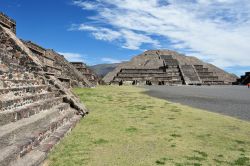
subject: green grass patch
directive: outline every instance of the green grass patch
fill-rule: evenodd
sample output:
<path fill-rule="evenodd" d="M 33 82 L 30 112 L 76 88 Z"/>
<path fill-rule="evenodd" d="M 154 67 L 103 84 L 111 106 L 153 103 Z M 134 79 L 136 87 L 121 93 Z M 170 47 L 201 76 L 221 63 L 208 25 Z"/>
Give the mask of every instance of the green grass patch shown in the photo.
<path fill-rule="evenodd" d="M 205 158 L 208 156 L 207 153 L 201 151 L 195 150 L 193 151 Z"/>
<path fill-rule="evenodd" d="M 138 129 L 134 127 L 130 127 L 125 130 L 128 132 L 136 132 L 137 130 Z"/>
<path fill-rule="evenodd" d="M 248 157 L 241 157 L 237 159 L 234 163 L 234 165 L 236 165 L 239 166 L 237 165 L 244 166 L 249 166 L 250 164 L 250 158 Z"/>
<path fill-rule="evenodd" d="M 165 165 L 165 161 L 159 160 L 158 159 L 155 163 L 158 165 Z"/>
<path fill-rule="evenodd" d="M 177 137 L 181 137 L 181 135 L 177 134 L 171 134 L 171 136 L 177 138 Z"/>
<path fill-rule="evenodd" d="M 172 148 L 176 147 L 176 144 L 172 144 L 171 146 Z"/>
<path fill-rule="evenodd" d="M 54 149 L 50 154 L 48 159 L 45 165 L 58 166 L 79 166 L 83 165 L 92 166 L 100 166 L 104 165 L 115 166 L 137 166 L 141 165 L 148 166 L 160 165 L 179 166 L 221 165 L 230 166 L 239 165 L 250 166 L 250 148 L 250 123 L 229 117 L 169 102 L 149 96 L 143 93 L 145 90 L 141 88 L 126 86 L 101 86 L 96 88 L 84 89 L 79 88 L 74 90 L 75 94 L 79 96 L 81 100 L 90 110 L 90 114 L 81 120 L 72 131 L 69 135 L 64 138 Z"/>
<path fill-rule="evenodd" d="M 108 141 L 104 139 L 99 139 L 93 142 L 95 144 L 103 144 L 108 143 Z"/>

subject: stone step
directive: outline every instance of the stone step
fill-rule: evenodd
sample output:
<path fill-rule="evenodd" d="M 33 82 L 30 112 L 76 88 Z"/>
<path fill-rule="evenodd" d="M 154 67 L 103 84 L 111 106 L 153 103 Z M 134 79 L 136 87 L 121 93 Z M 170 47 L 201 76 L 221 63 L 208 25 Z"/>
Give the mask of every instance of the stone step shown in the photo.
<path fill-rule="evenodd" d="M 8 163 L 5 165 L 3 163 L 3 166 L 39 166 L 42 165 L 43 161 L 47 158 L 47 154 L 44 152 L 38 151 L 40 150 L 32 150 L 30 153 L 21 158 L 20 158 L 10 161 L 12 163 Z"/>
<path fill-rule="evenodd" d="M 5 125 L 0 127 L 0 149 L 6 146 L 12 145 L 16 140 L 18 138 L 22 138 L 23 134 L 33 132 L 31 131 L 37 130 L 43 126 L 44 125 L 46 125 L 55 118 L 59 118 L 57 117 L 60 116 L 61 111 L 67 110 L 69 108 L 68 104 L 64 103 L 61 103 L 61 104 L 48 110 L 43 111 L 38 114 L 36 114 L 29 118 L 22 119 L 16 122 Z"/>
<path fill-rule="evenodd" d="M 63 111 L 58 107 L 57 107 L 50 111 L 50 114 L 45 114 L 37 119 L 35 118 L 29 118 L 28 122 L 25 123 L 18 127 L 14 127 L 14 129 L 10 129 L 11 131 L 6 132 L 0 136 L 1 145 L 0 146 L 1 149 L 5 149 L 4 155 L 0 154 L 0 165 L 9 165 L 11 160 L 13 161 L 24 156 L 44 143 L 51 139 L 51 136 L 53 136 L 53 133 L 57 131 L 61 126 L 66 126 L 67 122 L 75 115 L 75 110 L 67 109 Z M 11 135 L 15 135 L 17 139 L 11 140 Z M 5 129 L 6 131 L 6 126 Z"/>
<path fill-rule="evenodd" d="M 216 81 L 209 80 L 211 81 L 203 81 L 203 84 L 208 85 L 222 85 L 226 83 L 224 81 L 216 80 L 218 81 L 214 80 Z"/>
<path fill-rule="evenodd" d="M 47 90 L 48 86 L 46 85 L 39 85 L 33 86 L 34 85 L 30 86 L 17 87 L 9 88 L 0 88 L 0 99 L 4 97 L 7 94 L 15 96 L 21 96 L 22 94 L 29 93 L 34 93 L 41 92 Z"/>
<path fill-rule="evenodd" d="M 200 73 L 205 72 L 209 72 L 208 68 L 204 68 L 200 69 L 199 68 L 195 68 L 197 72 L 202 72 Z"/>
<path fill-rule="evenodd" d="M 218 78 L 218 76 L 210 75 L 199 75 L 201 79 L 202 78 Z"/>
<path fill-rule="evenodd" d="M 177 76 L 168 76 L 164 77 L 160 76 L 161 77 L 154 77 L 157 79 L 165 79 L 169 80 L 174 79 L 178 79 L 182 77 L 179 75 Z"/>
<path fill-rule="evenodd" d="M 213 72 L 209 72 L 209 71 L 206 72 L 202 71 L 198 71 L 198 74 L 201 75 L 206 75 L 213 76 Z"/>
<path fill-rule="evenodd" d="M 35 115 L 31 117 L 33 118 L 28 118 L 22 119 L 16 122 L 5 125 L 0 127 L 0 149 L 6 146 L 12 145 L 16 140 L 18 138 L 22 138 L 23 134 L 26 133 L 26 134 L 31 132 L 35 129 L 37 130 L 41 128 L 43 125 L 47 125 L 51 121 L 59 116 L 60 116 L 61 111 L 63 111 L 69 108 L 67 103 L 61 103 L 61 104 L 48 110 L 43 111 Z"/>
<path fill-rule="evenodd" d="M 179 72 L 179 69 L 177 68 L 168 68 L 170 69 L 165 69 L 165 72 L 170 73 L 175 72 Z"/>
<path fill-rule="evenodd" d="M 155 81 L 159 81 L 170 82 L 182 82 L 181 78 L 177 79 L 176 78 L 172 79 L 158 79 Z"/>
<path fill-rule="evenodd" d="M 25 84 L 34 83 L 32 84 L 38 83 L 40 82 L 36 79 L 7 79 L 1 78 L 0 81 L 5 82 L 11 82 L 15 84 L 23 83 Z"/>
<path fill-rule="evenodd" d="M 17 79 L 19 80 L 11 79 L 4 79 L 0 80 L 0 88 L 15 88 L 19 87 L 32 86 L 44 85 L 45 83 L 45 82 L 41 80 L 42 81 L 34 80 L 36 79 L 32 80 L 34 79 L 30 80 L 21 80 Z"/>
<path fill-rule="evenodd" d="M 44 100 L 50 98 L 54 98 L 55 96 L 55 92 L 44 92 L 46 93 L 34 94 L 18 97 L 12 98 L 14 97 L 8 98 L 7 97 L 0 100 L 0 111 L 5 111 L 14 109 L 22 107 L 28 104 L 31 104 L 35 102 L 40 100 Z"/>
<path fill-rule="evenodd" d="M 206 81 L 218 81 L 218 77 L 201 77 L 201 79 L 203 82 Z"/>
<path fill-rule="evenodd" d="M 135 73 L 131 74 L 123 73 L 119 73 L 118 72 L 117 77 L 125 78 L 123 77 L 134 77 L 132 78 L 137 77 L 169 77 L 174 76 L 178 76 L 181 74 L 178 72 L 176 73 L 159 73 L 155 74 Z"/>
<path fill-rule="evenodd" d="M 22 108 L 17 108 L 17 109 L 0 112 L 0 126 L 2 126 L 12 122 L 15 122 L 24 118 L 28 118 L 31 116 L 36 114 L 40 112 L 51 108 L 56 105 L 58 105 L 63 102 L 63 97 L 55 97 L 57 98 L 48 99 L 43 101 L 39 101 L 28 105 L 26 105 Z"/>
<path fill-rule="evenodd" d="M 171 80 L 166 80 L 162 79 L 164 80 L 150 80 L 152 81 L 148 80 L 153 84 L 151 85 L 179 85 L 183 84 L 183 83 L 181 79 Z M 147 85 L 146 80 L 143 80 L 139 81 L 135 84 L 133 84 L 133 81 L 129 80 L 131 81 L 123 81 L 123 84 L 132 85 Z M 119 81 L 114 80 L 110 83 L 114 85 L 119 85 L 120 83 L 120 81 Z"/>
<path fill-rule="evenodd" d="M 38 146 L 39 146 L 41 142 L 45 142 L 59 127 L 64 125 L 66 123 L 75 115 L 75 111 L 69 109 L 65 109 L 61 115 L 56 118 L 50 122 L 41 126 L 41 127 L 34 131 L 26 134 L 26 137 L 18 139 L 16 144 L 15 145 L 21 149 L 19 156 L 22 157 Z"/>
<path fill-rule="evenodd" d="M 164 71 L 161 69 L 121 69 L 120 73 L 161 73 Z"/>
<path fill-rule="evenodd" d="M 50 135 L 50 137 L 43 142 L 36 148 L 29 153 L 13 162 L 9 165 L 14 166 L 24 166 L 22 165 L 29 166 L 34 166 L 41 165 L 46 158 L 48 153 L 54 146 L 56 144 L 60 141 L 67 132 L 71 131 L 71 130 L 81 118 L 81 116 L 79 116 L 75 115 L 75 116 L 62 126 L 58 128 L 55 132 Z"/>
<path fill-rule="evenodd" d="M 6 166 L 13 161 L 13 156 L 16 156 L 18 153 L 18 148 L 15 146 L 9 146 L 1 149 L 0 160 L 0 164 L 1 166 L 5 166 L 6 164 Z"/>
<path fill-rule="evenodd" d="M 117 74 L 162 74 L 167 73 L 162 70 L 158 71 L 153 72 L 155 71 L 145 71 L 141 70 L 143 71 L 127 71 L 129 72 L 125 71 L 120 72 Z"/>
<path fill-rule="evenodd" d="M 66 133 L 70 131 L 70 129 L 74 128 L 77 123 L 81 118 L 82 117 L 78 115 L 74 115 L 74 117 L 73 117 L 65 124 L 59 128 L 54 132 L 51 134 L 49 138 L 42 142 L 42 143 L 37 149 L 43 152 L 47 152 L 46 153 L 50 151 L 53 146 L 62 138 L 63 138 Z"/>
<path fill-rule="evenodd" d="M 161 80 L 161 81 L 168 80 L 176 79 L 178 80 L 182 78 L 179 76 L 172 76 L 158 77 L 160 76 L 154 77 L 120 77 L 116 76 L 115 78 L 114 76 L 114 81 L 121 81 L 119 80 L 127 81 L 131 81 L 136 80 L 140 81 L 147 80 L 158 80 L 156 81 Z"/>
<path fill-rule="evenodd" d="M 201 81 L 197 72 L 193 65 L 180 65 L 180 69 L 182 73 L 183 79 L 186 85 L 191 85 L 200 84 L 201 82 Z"/>
<path fill-rule="evenodd" d="M 182 81 L 180 80 L 169 80 L 167 81 L 163 81 L 167 84 L 182 84 Z"/>

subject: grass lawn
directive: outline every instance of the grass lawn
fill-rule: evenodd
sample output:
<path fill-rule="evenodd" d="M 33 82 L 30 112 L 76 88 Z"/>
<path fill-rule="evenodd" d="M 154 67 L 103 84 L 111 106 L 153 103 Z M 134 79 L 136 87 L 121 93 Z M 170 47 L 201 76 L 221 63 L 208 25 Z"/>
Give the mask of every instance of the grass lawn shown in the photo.
<path fill-rule="evenodd" d="M 80 97 L 82 101 L 91 111 L 89 115 L 81 121 L 71 133 L 60 142 L 51 153 L 45 165 L 58 166 L 90 165 L 93 166 L 149 166 L 153 165 L 182 166 L 195 166 L 206 165 L 204 166 L 229 165 L 235 166 L 239 165 L 250 166 L 250 123 L 225 116 L 173 103 L 163 100 L 151 97 L 143 93 L 143 89 L 135 87 L 124 86 L 120 87 L 116 86 L 102 86 L 92 89 L 74 89 L 75 93 Z"/>

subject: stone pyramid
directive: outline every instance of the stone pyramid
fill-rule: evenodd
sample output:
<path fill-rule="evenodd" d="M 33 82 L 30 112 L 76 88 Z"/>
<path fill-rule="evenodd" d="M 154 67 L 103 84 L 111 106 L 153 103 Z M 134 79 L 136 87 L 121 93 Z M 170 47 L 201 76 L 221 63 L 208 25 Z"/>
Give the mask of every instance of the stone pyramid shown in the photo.
<path fill-rule="evenodd" d="M 111 72 L 106 75 L 103 79 L 106 83 L 115 84 L 131 84 L 136 85 L 140 84 L 155 85 L 213 85 L 219 85 L 232 84 L 238 78 L 234 75 L 230 74 L 215 66 L 211 64 L 206 63 L 194 57 L 185 56 L 174 51 L 168 50 L 149 50 L 131 59 L 133 60 L 121 64 Z"/>
<path fill-rule="evenodd" d="M 72 76 L 68 77 L 66 72 L 62 71 L 62 80 L 56 76 L 59 75 L 49 73 L 47 64 L 39 59 L 25 43 L 16 37 L 15 32 L 15 25 L 11 19 L 1 13 L 0 16 L 0 147 L 1 151 L 0 156 L 0 166 L 14 165 L 19 166 L 40 165 L 45 159 L 48 153 L 51 149 L 65 134 L 71 130 L 80 119 L 88 113 L 88 110 L 81 104 L 79 100 L 71 91 L 67 86 L 68 82 L 65 83 L 63 79 L 64 76 L 76 81 L 87 83 L 84 77 L 62 57 L 58 55 L 58 60 L 62 60 L 61 65 Z"/>

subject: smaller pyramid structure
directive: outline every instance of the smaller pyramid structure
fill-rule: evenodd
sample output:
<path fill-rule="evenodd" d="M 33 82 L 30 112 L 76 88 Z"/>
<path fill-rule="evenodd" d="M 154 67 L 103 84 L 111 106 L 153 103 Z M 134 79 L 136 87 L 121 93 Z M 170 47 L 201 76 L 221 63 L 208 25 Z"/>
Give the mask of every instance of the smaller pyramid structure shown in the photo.
<path fill-rule="evenodd" d="M 80 73 L 86 77 L 89 82 L 91 82 L 92 85 L 98 85 L 99 79 L 99 78 L 96 73 L 95 73 L 88 67 L 87 66 L 85 63 L 81 62 L 71 62 L 71 63 Z"/>
<path fill-rule="evenodd" d="M 237 80 L 234 84 L 239 85 L 246 85 L 250 83 L 250 72 L 246 72 L 245 75 L 243 75 L 238 79 Z"/>

